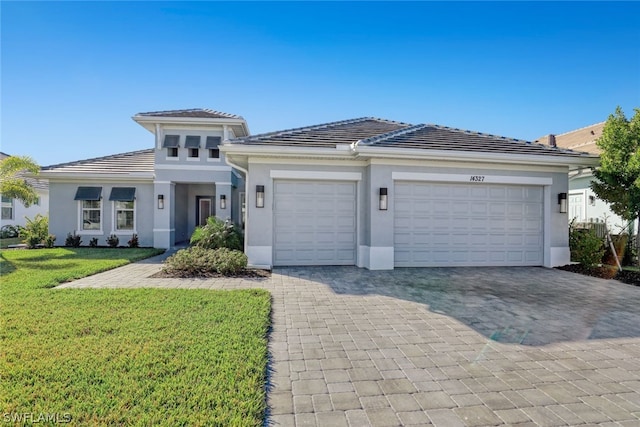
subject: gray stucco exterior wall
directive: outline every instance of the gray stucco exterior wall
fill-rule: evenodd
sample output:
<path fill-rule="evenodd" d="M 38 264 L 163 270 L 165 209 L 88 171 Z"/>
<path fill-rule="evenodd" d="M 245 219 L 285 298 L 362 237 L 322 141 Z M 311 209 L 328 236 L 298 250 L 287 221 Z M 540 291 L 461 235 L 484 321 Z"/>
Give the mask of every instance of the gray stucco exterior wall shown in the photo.
<path fill-rule="evenodd" d="M 98 245 L 106 245 L 106 238 L 112 233 L 118 236 L 121 246 L 126 246 L 133 233 L 137 233 L 139 241 L 139 246 L 153 247 L 153 222 L 155 202 L 152 183 L 108 183 L 96 181 L 79 183 L 50 183 L 51 210 L 49 229 L 51 234 L 56 236 L 56 245 L 63 246 L 68 233 L 75 233 L 82 236 L 82 246 L 87 246 L 92 238 L 98 238 Z M 101 224 L 101 230 L 82 230 L 81 221 L 82 221 L 80 203 L 74 199 L 79 186 L 89 186 L 102 187 Z M 135 197 L 135 229 L 131 231 L 119 231 L 115 229 L 115 221 L 114 202 L 108 200 L 113 187 L 132 187 L 136 188 Z"/>

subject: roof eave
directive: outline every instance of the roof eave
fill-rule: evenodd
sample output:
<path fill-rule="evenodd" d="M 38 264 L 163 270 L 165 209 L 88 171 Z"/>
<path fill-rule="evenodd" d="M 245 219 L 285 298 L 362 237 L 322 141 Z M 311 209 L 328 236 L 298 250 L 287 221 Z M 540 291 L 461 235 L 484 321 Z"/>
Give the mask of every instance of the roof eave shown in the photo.
<path fill-rule="evenodd" d="M 155 124 L 198 125 L 209 125 L 213 124 L 224 125 L 240 125 L 246 134 L 242 136 L 249 135 L 249 130 L 245 119 L 241 118 L 206 118 L 184 117 L 173 117 L 151 116 L 133 115 L 132 119 L 152 133 L 155 133 Z"/>
<path fill-rule="evenodd" d="M 40 175 L 51 181 L 63 180 L 66 181 L 86 181 L 91 180 L 114 181 L 133 181 L 137 182 L 146 181 L 153 181 L 155 177 L 155 172 L 114 173 L 90 173 L 71 171 L 43 171 Z"/>
<path fill-rule="evenodd" d="M 388 147 L 358 146 L 356 150 L 359 156 L 386 158 L 417 158 L 435 160 L 453 160 L 496 163 L 523 164 L 555 165 L 560 166 L 568 166 L 570 170 L 587 167 L 596 167 L 599 163 L 599 158 L 594 156 L 539 155 L 504 153 L 495 153 L 447 150 L 431 150 Z"/>

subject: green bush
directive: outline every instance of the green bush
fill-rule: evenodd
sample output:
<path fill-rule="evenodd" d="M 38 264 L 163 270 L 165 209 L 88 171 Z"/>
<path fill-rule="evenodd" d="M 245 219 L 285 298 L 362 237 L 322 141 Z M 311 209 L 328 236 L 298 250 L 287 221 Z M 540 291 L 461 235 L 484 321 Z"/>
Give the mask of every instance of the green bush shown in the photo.
<path fill-rule="evenodd" d="M 579 263 L 585 267 L 591 268 L 601 263 L 605 252 L 605 248 L 603 240 L 596 235 L 595 230 L 591 229 L 578 229 L 572 228 L 570 232 L 570 240 L 571 260 Z"/>
<path fill-rule="evenodd" d="M 53 248 L 56 238 L 56 236 L 50 233 L 44 241 L 44 246 L 47 248 Z"/>
<path fill-rule="evenodd" d="M 207 276 L 215 273 L 227 276 L 239 274 L 247 267 L 247 258 L 245 254 L 239 251 L 224 248 L 210 249 L 196 246 L 181 250 L 167 259 L 163 268 L 163 272 L 181 277 Z"/>
<path fill-rule="evenodd" d="M 115 234 L 111 234 L 106 240 L 107 243 L 109 247 L 114 248 L 118 247 L 119 243 L 119 239 Z"/>
<path fill-rule="evenodd" d="M 24 232 L 22 227 L 18 225 L 12 225 L 8 224 L 3 226 L 0 229 L 0 238 L 3 239 L 15 238 L 20 236 L 20 234 Z"/>
<path fill-rule="evenodd" d="M 215 267 L 218 273 L 226 276 L 231 275 L 236 275 L 246 268 L 248 262 L 247 257 L 243 252 L 236 250 L 232 250 L 225 248 L 220 248 L 214 251 L 215 255 L 214 259 Z"/>
<path fill-rule="evenodd" d="M 69 233 L 68 233 L 66 238 L 65 241 L 65 246 L 68 247 L 78 247 L 82 244 L 81 236 L 77 235 L 74 230 L 73 234 Z"/>
<path fill-rule="evenodd" d="M 44 243 L 48 236 L 48 217 L 38 214 L 32 219 L 26 218 L 27 223 L 22 232 L 21 236 L 24 237 L 24 241 L 27 245 L 28 248 L 34 248 L 38 245 Z"/>
<path fill-rule="evenodd" d="M 206 225 L 197 227 L 191 237 L 190 242 L 193 245 L 209 249 L 226 248 L 234 250 L 243 250 L 243 238 L 241 233 L 232 221 L 228 220 L 224 221 L 214 217 L 209 217 Z"/>

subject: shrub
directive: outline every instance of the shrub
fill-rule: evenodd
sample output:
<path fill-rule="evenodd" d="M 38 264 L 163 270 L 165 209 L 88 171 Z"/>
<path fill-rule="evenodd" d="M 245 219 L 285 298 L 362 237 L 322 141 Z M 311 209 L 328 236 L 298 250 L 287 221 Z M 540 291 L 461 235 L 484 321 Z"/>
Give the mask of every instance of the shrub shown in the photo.
<path fill-rule="evenodd" d="M 95 237 L 90 239 L 89 244 L 90 247 L 94 248 L 98 246 L 98 238 Z"/>
<path fill-rule="evenodd" d="M 167 273 L 181 277 L 191 277 L 216 273 L 224 275 L 234 275 L 240 273 L 247 265 L 247 258 L 245 254 L 239 251 L 227 249 L 228 248 L 210 249 L 196 246 L 181 250 L 166 260 L 163 270 Z"/>
<path fill-rule="evenodd" d="M 27 223 L 23 230 L 22 235 L 24 238 L 28 248 L 34 248 L 45 241 L 48 236 L 48 217 L 38 214 L 32 219 L 26 218 Z"/>
<path fill-rule="evenodd" d="M 236 250 L 232 250 L 225 248 L 221 248 L 214 251 L 215 253 L 215 266 L 218 273 L 226 276 L 231 275 L 236 275 L 246 268 L 248 262 L 247 257 L 243 252 Z"/>
<path fill-rule="evenodd" d="M 68 233 L 66 238 L 65 241 L 65 246 L 68 247 L 78 247 L 82 244 L 81 236 L 77 235 L 74 230 L 73 234 L 69 233 Z"/>
<path fill-rule="evenodd" d="M 49 234 L 44 241 L 44 246 L 47 248 L 53 248 L 56 238 L 56 236 L 52 234 Z"/>
<path fill-rule="evenodd" d="M 111 234 L 106 240 L 107 243 L 109 247 L 114 248 L 116 248 L 119 244 L 119 239 L 115 234 Z"/>
<path fill-rule="evenodd" d="M 130 248 L 137 248 L 139 247 L 139 243 L 138 236 L 137 234 L 133 234 L 132 237 L 127 243 Z"/>
<path fill-rule="evenodd" d="M 224 221 L 214 217 L 209 217 L 206 225 L 197 227 L 191 237 L 190 242 L 193 245 L 209 249 L 226 248 L 236 250 L 243 250 L 243 239 L 241 233 L 232 221 L 228 220 Z"/>
<path fill-rule="evenodd" d="M 23 231 L 23 227 L 22 227 L 18 225 L 5 225 L 0 228 L 0 238 L 5 239 L 18 237 Z"/>
<path fill-rule="evenodd" d="M 586 230 L 576 229 L 572 229 L 570 233 L 570 239 L 571 259 L 581 264 L 587 268 L 591 268 L 601 263 L 605 250 L 603 240 L 597 236 L 594 230 L 590 229 Z"/>

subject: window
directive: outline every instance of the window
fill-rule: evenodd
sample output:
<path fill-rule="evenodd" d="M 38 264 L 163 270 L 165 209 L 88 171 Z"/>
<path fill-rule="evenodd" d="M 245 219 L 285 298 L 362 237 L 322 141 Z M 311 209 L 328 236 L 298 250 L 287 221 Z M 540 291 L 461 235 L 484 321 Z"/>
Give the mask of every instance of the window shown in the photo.
<path fill-rule="evenodd" d="M 167 157 L 178 157 L 179 135 L 165 135 L 163 143 L 163 147 L 167 149 Z"/>
<path fill-rule="evenodd" d="M 81 202 L 82 218 L 82 230 L 101 230 L 101 200 L 84 200 Z"/>
<path fill-rule="evenodd" d="M 241 225 L 242 229 L 244 230 L 246 221 L 246 201 L 245 192 L 240 192 L 239 195 L 239 201 L 241 213 L 241 219 L 240 217 Z"/>
<path fill-rule="evenodd" d="M 80 213 L 81 223 L 79 226 L 80 231 L 98 231 L 102 230 L 101 219 L 102 204 L 101 197 L 102 187 L 82 187 L 82 186 L 77 189 L 75 200 L 79 201 L 80 207 Z"/>
<path fill-rule="evenodd" d="M 190 148 L 189 151 L 189 157 L 192 158 L 198 158 L 199 156 L 199 149 L 197 148 Z"/>
<path fill-rule="evenodd" d="M 217 136 L 208 136 L 206 140 L 205 148 L 209 150 L 209 158 L 214 158 L 216 159 L 220 157 L 219 144 L 220 146 L 221 141 L 221 137 Z"/>
<path fill-rule="evenodd" d="M 115 229 L 118 231 L 133 231 L 135 228 L 135 201 L 115 201 Z"/>
<path fill-rule="evenodd" d="M 1 219 L 6 220 L 12 220 L 13 218 L 13 199 L 8 197 L 2 196 L 1 201 Z"/>
<path fill-rule="evenodd" d="M 109 199 L 109 200 L 114 202 L 113 208 L 114 210 L 114 225 L 115 231 L 131 231 L 135 230 L 135 197 L 136 187 L 113 187 Z"/>

